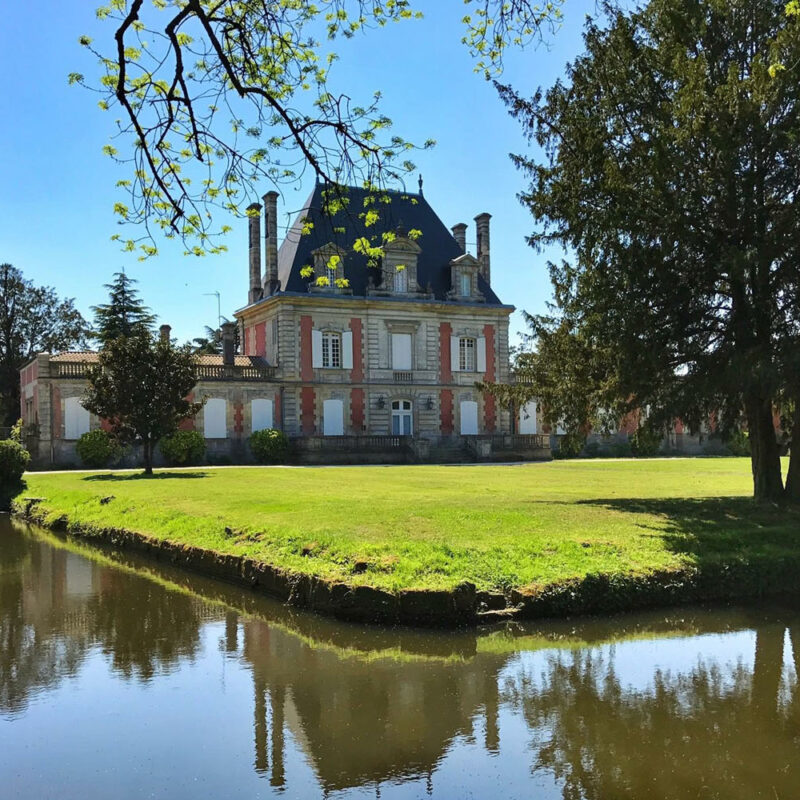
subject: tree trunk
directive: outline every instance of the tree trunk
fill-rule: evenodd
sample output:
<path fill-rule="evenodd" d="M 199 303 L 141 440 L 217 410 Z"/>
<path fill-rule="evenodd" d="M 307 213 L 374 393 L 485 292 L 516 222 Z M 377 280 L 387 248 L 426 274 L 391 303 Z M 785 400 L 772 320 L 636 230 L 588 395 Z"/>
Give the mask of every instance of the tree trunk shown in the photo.
<path fill-rule="evenodd" d="M 754 489 L 754 498 L 757 502 L 778 503 L 783 500 L 783 488 L 779 450 L 774 428 L 772 404 L 769 399 L 758 398 L 750 396 L 745 402 L 751 448 L 751 460 Z"/>
<path fill-rule="evenodd" d="M 143 447 L 144 467 L 145 465 L 144 474 L 147 475 L 153 475 L 152 462 L 152 441 L 148 438 L 143 441 Z"/>
<path fill-rule="evenodd" d="M 800 504 L 800 393 L 797 393 L 794 399 L 794 411 L 792 421 L 789 468 L 786 479 L 785 494 L 786 501 L 791 503 Z"/>

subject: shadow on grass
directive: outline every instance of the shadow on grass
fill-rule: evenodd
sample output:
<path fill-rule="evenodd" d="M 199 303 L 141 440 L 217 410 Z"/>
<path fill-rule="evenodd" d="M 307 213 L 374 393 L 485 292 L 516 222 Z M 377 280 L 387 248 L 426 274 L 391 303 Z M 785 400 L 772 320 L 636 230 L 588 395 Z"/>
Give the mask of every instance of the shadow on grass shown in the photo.
<path fill-rule="evenodd" d="M 583 500 L 577 501 L 577 505 L 596 506 L 618 512 L 654 516 L 663 521 L 661 525 L 648 524 L 644 519 L 638 526 L 662 538 L 669 549 L 676 553 L 690 556 L 698 566 L 712 562 L 718 562 L 721 557 L 777 556 L 780 551 L 800 553 L 800 513 L 795 509 L 782 509 L 758 505 L 751 499 L 739 496 L 706 498 L 622 498 Z"/>
<path fill-rule="evenodd" d="M 160 472 L 149 475 L 142 473 L 135 473 L 117 474 L 113 473 L 101 474 L 94 474 L 85 477 L 81 480 L 93 482 L 115 482 L 144 480 L 146 481 L 161 480 L 184 479 L 195 479 L 208 477 L 209 473 L 202 471 L 182 471 L 180 472 Z"/>

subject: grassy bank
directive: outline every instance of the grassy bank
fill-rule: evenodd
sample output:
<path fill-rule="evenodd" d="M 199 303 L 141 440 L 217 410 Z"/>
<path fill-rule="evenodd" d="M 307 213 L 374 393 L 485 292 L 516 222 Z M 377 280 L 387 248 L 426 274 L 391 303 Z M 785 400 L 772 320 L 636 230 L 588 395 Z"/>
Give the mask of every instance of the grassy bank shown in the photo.
<path fill-rule="evenodd" d="M 488 591 L 557 584 L 591 575 L 639 576 L 694 567 L 714 570 L 730 565 L 782 563 L 800 558 L 800 513 L 756 508 L 750 500 L 751 480 L 748 459 L 677 459 L 644 461 L 578 461 L 516 466 L 443 467 L 432 466 L 305 469 L 203 469 L 157 472 L 151 479 L 132 473 L 102 474 L 94 473 L 28 474 L 26 496 L 40 497 L 39 512 L 50 522 L 61 517 L 85 528 L 120 528 L 175 542 L 259 560 L 306 575 L 393 591 L 412 588 L 449 589 L 466 580 Z"/>

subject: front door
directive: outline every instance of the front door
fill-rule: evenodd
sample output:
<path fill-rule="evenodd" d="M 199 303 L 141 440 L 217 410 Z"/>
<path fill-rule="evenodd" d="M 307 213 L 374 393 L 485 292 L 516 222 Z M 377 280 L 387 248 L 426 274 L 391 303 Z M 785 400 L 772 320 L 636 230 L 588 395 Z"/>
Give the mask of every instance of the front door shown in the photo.
<path fill-rule="evenodd" d="M 411 435 L 413 427 L 412 422 L 412 405 L 410 401 L 404 400 L 392 401 L 392 435 Z"/>
<path fill-rule="evenodd" d="M 460 408 L 461 435 L 478 435 L 478 403 L 475 401 L 461 401 Z"/>

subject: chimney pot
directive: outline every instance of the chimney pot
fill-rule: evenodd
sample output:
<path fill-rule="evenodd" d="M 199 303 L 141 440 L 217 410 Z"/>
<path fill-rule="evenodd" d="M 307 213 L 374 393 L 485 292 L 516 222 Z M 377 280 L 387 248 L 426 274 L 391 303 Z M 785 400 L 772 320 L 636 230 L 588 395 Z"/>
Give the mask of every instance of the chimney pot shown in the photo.
<path fill-rule="evenodd" d="M 161 341 L 168 343 L 170 340 L 171 326 L 167 324 L 162 324 L 159 329 L 159 333 Z"/>
<path fill-rule="evenodd" d="M 451 230 L 454 238 L 458 244 L 462 253 L 466 253 L 466 232 L 468 227 L 466 223 L 458 223 L 452 227 Z"/>
<path fill-rule="evenodd" d="M 266 273 L 264 285 L 264 294 L 269 295 L 273 294 L 281 289 L 278 277 L 278 269 L 277 208 L 278 192 L 273 190 L 263 195 L 265 224 L 265 243 Z"/>
<path fill-rule="evenodd" d="M 261 270 L 260 233 L 260 219 L 261 205 L 253 202 L 248 208 L 249 254 L 249 280 L 248 305 L 260 299 L 262 291 Z"/>
<path fill-rule="evenodd" d="M 236 322 L 224 322 L 221 327 L 222 337 L 223 365 L 228 366 L 233 366 L 235 359 L 235 340 Z"/>
<path fill-rule="evenodd" d="M 477 257 L 480 264 L 480 271 L 487 283 L 491 284 L 490 275 L 490 224 L 491 214 L 484 212 L 475 217 L 477 233 Z"/>

